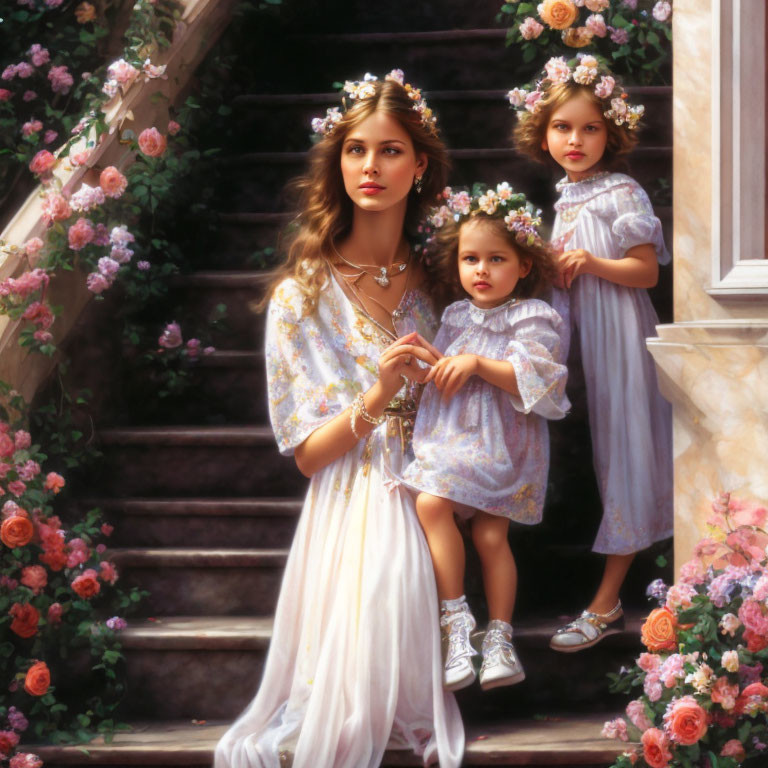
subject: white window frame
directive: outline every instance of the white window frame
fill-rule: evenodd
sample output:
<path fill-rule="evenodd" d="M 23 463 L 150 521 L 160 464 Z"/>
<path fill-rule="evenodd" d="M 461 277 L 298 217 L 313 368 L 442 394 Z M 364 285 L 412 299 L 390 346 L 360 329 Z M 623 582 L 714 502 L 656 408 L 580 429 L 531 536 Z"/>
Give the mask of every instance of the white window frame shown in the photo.
<path fill-rule="evenodd" d="M 768 295 L 768 262 L 765 238 L 766 196 L 766 4 L 765 0 L 713 0 L 712 79 L 712 217 L 713 237 L 711 287 L 707 290 L 710 295 L 735 298 Z"/>

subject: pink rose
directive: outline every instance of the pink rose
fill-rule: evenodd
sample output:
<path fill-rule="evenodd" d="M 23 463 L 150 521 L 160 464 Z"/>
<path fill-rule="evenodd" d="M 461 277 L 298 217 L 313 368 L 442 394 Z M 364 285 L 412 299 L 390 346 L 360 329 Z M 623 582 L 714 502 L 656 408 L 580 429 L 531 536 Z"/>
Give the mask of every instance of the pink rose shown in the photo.
<path fill-rule="evenodd" d="M 594 36 L 602 38 L 607 35 L 607 28 L 603 16 L 600 14 L 593 14 L 588 17 L 585 23 L 587 30 Z"/>
<path fill-rule="evenodd" d="M 650 728 L 644 732 L 641 740 L 643 748 L 643 758 L 650 768 L 667 768 L 672 758 L 672 754 L 669 750 L 669 742 L 664 732 L 656 728 Z"/>
<path fill-rule="evenodd" d="M 14 437 L 14 443 L 16 450 L 25 450 L 31 446 L 31 436 L 29 432 L 20 429 L 15 432 Z"/>
<path fill-rule="evenodd" d="M 27 54 L 30 58 L 32 62 L 36 67 L 40 67 L 50 61 L 50 55 L 48 50 L 44 48 L 39 44 L 33 44 L 27 52 Z"/>
<path fill-rule="evenodd" d="M 111 286 L 111 282 L 101 274 L 97 272 L 93 272 L 88 275 L 86 279 L 86 283 L 88 290 L 95 294 L 100 294 L 105 290 Z"/>
<path fill-rule="evenodd" d="M 637 663 L 641 670 L 648 672 L 657 671 L 660 667 L 662 662 L 659 655 L 645 652 L 640 654 L 637 660 Z"/>
<path fill-rule="evenodd" d="M 739 688 L 738 684 L 731 684 L 728 678 L 724 676 L 718 678 L 711 691 L 711 698 L 713 702 L 718 703 L 726 710 L 732 710 L 735 706 L 739 692 Z"/>
<path fill-rule="evenodd" d="M 706 734 L 708 726 L 707 713 L 698 703 L 693 696 L 685 696 L 677 700 L 673 699 L 668 706 L 664 716 L 665 728 L 673 741 L 688 746 L 695 744 Z"/>
<path fill-rule="evenodd" d="M 47 344 L 53 340 L 53 336 L 50 331 L 42 330 L 38 330 L 33 333 L 34 339 L 42 344 Z"/>
<path fill-rule="evenodd" d="M 94 229 L 91 221 L 81 217 L 69 228 L 68 235 L 69 246 L 72 250 L 79 251 L 91 242 L 94 237 Z"/>
<path fill-rule="evenodd" d="M 71 209 L 68 202 L 63 196 L 56 193 L 52 193 L 47 195 L 42 204 L 42 217 L 45 223 L 49 225 L 56 221 L 66 220 L 71 214 Z"/>
<path fill-rule="evenodd" d="M 12 456 L 16 449 L 14 441 L 5 432 L 0 435 L 0 457 L 5 458 Z"/>
<path fill-rule="evenodd" d="M 90 558 L 90 549 L 85 541 L 80 538 L 72 538 L 69 543 L 69 552 L 67 560 L 67 568 L 76 568 L 78 565 L 83 564 Z"/>
<path fill-rule="evenodd" d="M 0 102 L 6 102 L 10 100 L 12 96 L 12 92 L 7 89 L 0 89 Z"/>
<path fill-rule="evenodd" d="M 47 619 L 48 623 L 52 625 L 56 625 L 60 623 L 63 611 L 63 608 L 61 604 L 57 602 L 50 604 L 47 614 Z"/>
<path fill-rule="evenodd" d="M 70 155 L 70 161 L 72 165 L 76 167 L 82 165 L 86 163 L 91 151 L 85 150 Z"/>
<path fill-rule="evenodd" d="M 622 28 L 616 28 L 610 27 L 611 32 L 610 37 L 612 41 L 618 45 L 623 45 L 629 42 L 629 35 L 626 29 Z"/>
<path fill-rule="evenodd" d="M 519 31 L 523 39 L 528 40 L 536 39 L 540 36 L 544 29 L 543 25 L 538 22 L 537 20 L 532 17 L 528 17 L 520 24 Z"/>
<path fill-rule="evenodd" d="M 676 612 L 680 609 L 686 609 L 691 607 L 693 598 L 698 594 L 695 588 L 688 584 L 682 583 L 671 586 L 667 593 L 666 606 L 671 612 Z"/>
<path fill-rule="evenodd" d="M 738 614 L 739 618 L 746 628 L 751 632 L 764 637 L 768 637 L 768 617 L 765 616 L 761 604 L 753 599 L 748 599 L 743 602 Z"/>
<path fill-rule="evenodd" d="M 38 120 L 30 120 L 22 125 L 22 134 L 24 137 L 28 137 L 35 133 L 39 132 L 43 128 L 43 124 Z"/>
<path fill-rule="evenodd" d="M 627 732 L 627 724 L 623 718 L 617 718 L 613 720 L 605 722 L 601 734 L 604 738 L 613 739 L 619 739 L 623 741 L 628 741 L 629 739 Z"/>
<path fill-rule="evenodd" d="M 26 489 L 26 484 L 20 480 L 14 480 L 8 484 L 8 489 L 14 496 L 19 497 L 25 493 Z"/>
<path fill-rule="evenodd" d="M 127 186 L 127 179 L 118 169 L 113 166 L 109 166 L 101 172 L 99 181 L 105 195 L 111 198 L 118 199 L 123 193 Z"/>
<path fill-rule="evenodd" d="M 165 152 L 167 145 L 166 139 L 155 127 L 145 129 L 139 136 L 138 142 L 141 152 L 147 156 L 152 157 L 159 157 Z"/>
<path fill-rule="evenodd" d="M 732 739 L 725 743 L 725 744 L 720 752 L 720 756 L 734 758 L 740 765 L 746 758 L 746 753 L 744 747 L 739 739 Z"/>
<path fill-rule="evenodd" d="M 178 134 L 181 129 L 181 127 L 179 123 L 173 120 L 170 120 L 167 127 L 167 131 L 169 135 L 174 136 Z"/>
<path fill-rule="evenodd" d="M 22 569 L 21 584 L 32 589 L 34 594 L 38 595 L 47 583 L 47 572 L 44 567 L 37 565 L 31 565 Z"/>
<path fill-rule="evenodd" d="M 44 486 L 46 490 L 51 491 L 56 494 L 65 486 L 65 480 L 61 475 L 55 472 L 49 472 L 46 477 L 45 485 Z"/>
<path fill-rule="evenodd" d="M 173 349 L 179 347 L 183 342 L 181 330 L 179 324 L 171 321 L 166 327 L 158 340 L 159 346 L 166 349 Z"/>
<path fill-rule="evenodd" d="M 615 81 L 613 77 L 609 76 L 602 76 L 600 82 L 595 87 L 595 94 L 600 98 L 609 98 L 613 92 L 615 85 Z"/>
<path fill-rule="evenodd" d="M 538 111 L 540 107 L 539 102 L 543 96 L 542 91 L 536 90 L 527 94 L 525 98 L 525 106 L 527 111 L 534 113 Z"/>
<path fill-rule="evenodd" d="M 42 239 L 38 237 L 33 237 L 24 244 L 24 249 L 27 256 L 31 257 L 37 254 L 42 248 L 44 244 Z"/>
<path fill-rule="evenodd" d="M 56 93 L 67 94 L 74 82 L 72 75 L 69 72 L 67 66 L 63 65 L 61 66 L 51 67 L 48 73 L 48 78 L 51 83 L 52 90 Z"/>
<path fill-rule="evenodd" d="M 114 526 L 107 523 L 103 523 L 100 529 L 103 535 L 109 537 L 114 530 Z"/>
<path fill-rule="evenodd" d="M 19 736 L 13 730 L 6 730 L 4 731 L 0 731 L 0 755 L 3 759 L 7 758 L 19 742 Z"/>
<path fill-rule="evenodd" d="M 102 561 L 100 564 L 100 571 L 99 575 L 102 580 L 112 585 L 118 580 L 118 572 L 114 565 L 108 561 Z"/>
<path fill-rule="evenodd" d="M 44 140 L 43 138 L 45 144 L 51 144 L 57 139 L 58 135 L 57 131 L 51 130 L 47 130 L 44 135 Z"/>
<path fill-rule="evenodd" d="M 37 93 L 32 90 L 26 90 L 21 97 L 24 102 L 29 102 L 37 98 Z"/>
<path fill-rule="evenodd" d="M 42 150 L 36 153 L 29 165 L 29 169 L 35 174 L 43 174 L 48 172 L 52 169 L 56 162 L 55 156 L 47 150 Z"/>
<path fill-rule="evenodd" d="M 10 759 L 9 768 L 42 768 L 43 762 L 35 753 L 17 753 Z"/>
<path fill-rule="evenodd" d="M 140 72 L 129 63 L 122 59 L 120 59 L 109 66 L 107 74 L 109 80 L 113 80 L 125 89 L 131 84 L 138 74 Z"/>
<path fill-rule="evenodd" d="M 35 70 L 33 66 L 26 62 L 21 62 L 16 65 L 16 73 L 20 78 L 25 79 L 30 77 L 34 74 Z"/>
<path fill-rule="evenodd" d="M 633 700 L 627 705 L 626 710 L 627 715 L 632 723 L 636 727 L 641 731 L 645 731 L 652 727 L 652 723 L 645 712 L 645 707 L 642 701 L 638 700 Z"/>
<path fill-rule="evenodd" d="M 653 6 L 652 14 L 655 19 L 660 22 L 666 22 L 670 15 L 671 15 L 672 9 L 671 3 L 666 0 L 660 0 Z"/>

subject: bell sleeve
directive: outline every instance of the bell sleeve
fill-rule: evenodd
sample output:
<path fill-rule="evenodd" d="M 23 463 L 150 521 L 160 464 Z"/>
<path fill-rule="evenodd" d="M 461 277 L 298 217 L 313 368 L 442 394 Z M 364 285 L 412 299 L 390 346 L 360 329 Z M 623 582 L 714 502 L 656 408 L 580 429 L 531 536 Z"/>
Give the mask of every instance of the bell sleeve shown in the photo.
<path fill-rule="evenodd" d="M 612 220 L 611 231 L 615 237 L 622 256 L 632 247 L 643 244 L 651 244 L 655 249 L 659 263 L 663 265 L 669 263 L 671 258 L 665 246 L 661 222 L 654 213 L 651 203 L 646 193 L 635 181 L 614 189 L 610 194 L 610 213 Z"/>
<path fill-rule="evenodd" d="M 313 431 L 343 411 L 355 396 L 339 374 L 339 366 L 334 364 L 333 346 L 324 327 L 320 306 L 309 316 L 302 313 L 302 294 L 295 282 L 289 279 L 278 285 L 268 307 L 265 341 L 265 357 L 267 376 L 269 415 L 279 450 L 284 455 L 293 455 L 295 447 L 302 443 Z"/>
<path fill-rule="evenodd" d="M 571 406 L 565 393 L 568 368 L 560 362 L 562 341 L 561 328 L 563 321 L 551 307 L 539 300 L 530 300 L 516 308 L 512 308 L 512 336 L 504 356 L 514 366 L 519 395 L 509 395 L 516 410 L 527 414 L 532 412 L 549 419 L 562 419 Z"/>

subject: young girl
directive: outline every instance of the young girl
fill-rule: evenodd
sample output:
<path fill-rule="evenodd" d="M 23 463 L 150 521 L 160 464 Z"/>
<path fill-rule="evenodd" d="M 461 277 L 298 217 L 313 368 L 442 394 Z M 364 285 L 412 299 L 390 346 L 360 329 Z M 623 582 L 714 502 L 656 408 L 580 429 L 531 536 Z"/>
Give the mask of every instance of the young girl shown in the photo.
<path fill-rule="evenodd" d="M 602 581 L 591 603 L 579 618 L 557 631 L 550 644 L 556 651 L 573 652 L 595 645 L 623 617 L 619 591 L 636 552 L 672 534 L 672 487 L 671 416 L 669 404 L 660 396 L 653 361 L 645 346 L 645 338 L 654 335 L 658 319 L 645 289 L 656 285 L 659 265 L 669 263 L 660 224 L 644 191 L 631 177 L 614 171 L 618 162 L 636 143 L 635 131 L 645 108 L 628 104 L 626 94 L 592 56 L 580 55 L 574 67 L 561 58 L 550 59 L 545 68 L 546 75 L 532 92 L 516 89 L 508 94 L 513 105 L 523 108 L 515 132 L 516 148 L 538 161 L 553 159 L 567 174 L 557 187 L 560 194 L 552 242 L 560 252 L 559 267 L 565 288 L 570 290 L 570 310 L 578 330 L 586 387 L 594 463 L 603 505 L 603 518 L 593 550 L 607 555 Z"/>
<path fill-rule="evenodd" d="M 483 194 L 453 193 L 431 219 L 441 257 L 450 264 L 468 298 L 453 303 L 445 310 L 432 353 L 438 360 L 425 379 L 429 384 L 424 392 L 415 425 L 413 444 L 415 459 L 404 472 L 405 483 L 420 491 L 415 505 L 430 548 L 441 606 L 441 623 L 446 629 L 448 647 L 444 668 L 444 686 L 451 691 L 467 686 L 475 679 L 470 635 L 475 623 L 463 593 L 465 548 L 454 515 L 471 518 L 472 537 L 481 560 L 490 621 L 482 647 L 481 686 L 486 689 L 520 682 L 525 676 L 513 646 L 511 620 L 516 594 L 517 571 L 507 536 L 510 519 L 527 525 L 540 522 L 546 486 L 549 452 L 547 419 L 561 419 L 569 406 L 564 394 L 567 370 L 559 361 L 561 318 L 545 303 L 532 297 L 557 274 L 552 259 L 536 230 L 540 222 L 524 199 L 505 183 Z"/>
<path fill-rule="evenodd" d="M 269 303 L 266 337 L 266 361 L 271 422 L 282 454 L 293 455 L 300 470 L 311 479 L 286 568 L 275 616 L 273 635 L 258 695 L 216 747 L 216 768 L 258 768 L 284 765 L 286 745 L 291 745 L 293 768 L 375 768 L 388 747 L 414 750 L 425 761 L 458 768 L 465 745 L 461 720 L 454 698 L 441 689 L 440 629 L 431 616 L 436 594 L 428 552 L 409 493 L 397 484 L 414 409 L 407 380 L 420 381 L 427 373 L 411 360 L 420 334 L 432 338 L 436 325 L 431 288 L 422 261 L 412 254 L 405 230 L 413 228 L 444 185 L 448 159 L 431 114 L 418 93 L 397 70 L 382 81 L 371 78 L 345 86 L 348 111 L 332 110 L 315 124 L 324 137 L 311 149 L 309 172 L 302 178 L 299 223 Z"/>

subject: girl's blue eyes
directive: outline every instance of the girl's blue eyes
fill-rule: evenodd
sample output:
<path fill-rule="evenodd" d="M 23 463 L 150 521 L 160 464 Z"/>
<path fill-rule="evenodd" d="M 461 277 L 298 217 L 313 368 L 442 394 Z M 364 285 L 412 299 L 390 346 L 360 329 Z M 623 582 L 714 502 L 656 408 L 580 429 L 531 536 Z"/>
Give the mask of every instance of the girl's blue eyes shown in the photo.
<path fill-rule="evenodd" d="M 479 260 L 476 256 L 472 255 L 467 255 L 461 258 L 465 263 L 475 263 Z M 495 255 L 490 257 L 490 261 L 493 263 L 501 263 L 505 261 L 505 258 L 502 256 Z"/>
<path fill-rule="evenodd" d="M 347 150 L 348 153 L 353 154 L 360 154 L 365 152 L 365 148 L 361 145 L 351 145 Z M 397 155 L 401 153 L 400 150 L 394 147 L 386 147 L 382 150 L 384 154 Z"/>

